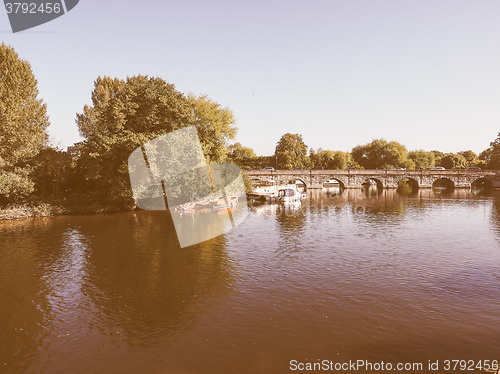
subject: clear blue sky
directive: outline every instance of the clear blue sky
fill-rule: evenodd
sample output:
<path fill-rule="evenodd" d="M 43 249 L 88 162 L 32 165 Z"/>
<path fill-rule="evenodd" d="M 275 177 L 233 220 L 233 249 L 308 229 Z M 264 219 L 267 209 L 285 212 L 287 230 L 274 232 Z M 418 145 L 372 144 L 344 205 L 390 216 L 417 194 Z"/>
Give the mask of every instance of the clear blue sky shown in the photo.
<path fill-rule="evenodd" d="M 6 12 L 0 8 L 0 36 L 2 41 L 13 46 L 21 57 L 30 62 L 39 83 L 40 94 L 47 104 L 51 122 L 50 135 L 64 147 L 80 140 L 74 120 L 85 104 L 89 103 L 94 80 L 100 75 L 123 77 L 139 74 L 162 77 L 183 92 L 206 94 L 234 111 L 239 129 L 237 140 L 263 155 L 272 154 L 281 135 L 287 132 L 300 133 L 310 147 L 345 151 L 376 138 L 399 141 L 411 149 L 438 149 L 449 153 L 469 149 L 479 152 L 486 148 L 500 130 L 500 4 L 498 0 L 467 1 L 461 0 L 413 0 L 241 1 L 80 0 L 79 4 L 66 15 L 34 29 L 15 34 L 11 33 Z"/>

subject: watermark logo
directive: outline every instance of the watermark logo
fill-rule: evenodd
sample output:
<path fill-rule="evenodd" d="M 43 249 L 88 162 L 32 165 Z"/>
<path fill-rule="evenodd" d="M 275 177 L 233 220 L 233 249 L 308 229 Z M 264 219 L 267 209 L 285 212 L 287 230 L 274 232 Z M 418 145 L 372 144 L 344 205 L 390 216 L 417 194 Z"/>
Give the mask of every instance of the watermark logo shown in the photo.
<path fill-rule="evenodd" d="M 63 15 L 73 9 L 78 4 L 79 0 L 34 0 L 20 1 L 4 0 L 5 7 L 8 15 L 12 30 L 14 33 L 32 28 L 53 20 Z"/>
<path fill-rule="evenodd" d="M 191 126 L 161 136 L 152 140 L 133 151 L 128 160 L 129 174 L 134 198 L 138 208 L 146 210 L 170 210 L 180 245 L 185 247 L 211 239 L 231 230 L 242 222 L 248 214 L 245 188 L 240 168 L 233 164 L 217 163 L 208 163 L 205 158 L 196 128 Z"/>

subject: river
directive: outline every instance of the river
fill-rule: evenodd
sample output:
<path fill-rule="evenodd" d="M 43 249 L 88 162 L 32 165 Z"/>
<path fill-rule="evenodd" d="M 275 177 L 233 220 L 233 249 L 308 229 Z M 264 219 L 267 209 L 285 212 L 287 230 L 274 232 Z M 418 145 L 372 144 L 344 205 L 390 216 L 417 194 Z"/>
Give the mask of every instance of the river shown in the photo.
<path fill-rule="evenodd" d="M 291 373 L 291 362 L 313 363 L 325 360 L 339 363 L 354 360 L 397 363 L 438 361 L 442 369 L 444 360 L 498 360 L 500 308 L 500 192 L 475 195 L 469 189 L 440 194 L 427 189 L 406 197 L 393 190 L 367 194 L 360 190 L 346 190 L 341 195 L 309 190 L 307 199 L 298 205 L 257 204 L 249 208 L 248 217 L 231 232 L 191 247 L 180 248 L 170 217 L 166 212 L 140 212 L 95 216 L 65 216 L 0 223 L 0 373 Z"/>

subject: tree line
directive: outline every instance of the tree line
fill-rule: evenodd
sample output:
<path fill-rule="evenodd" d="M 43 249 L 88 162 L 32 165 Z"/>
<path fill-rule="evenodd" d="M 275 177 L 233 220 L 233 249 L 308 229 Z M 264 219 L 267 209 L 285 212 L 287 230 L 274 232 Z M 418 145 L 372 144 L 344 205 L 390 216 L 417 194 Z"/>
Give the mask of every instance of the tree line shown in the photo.
<path fill-rule="evenodd" d="M 304 142 L 301 134 L 295 134 L 287 133 L 282 136 L 276 146 L 274 156 L 256 156 L 252 150 L 239 144 L 230 156 L 236 164 L 245 169 L 258 169 L 266 167 L 273 167 L 286 170 L 319 168 L 326 169 L 344 169 L 348 168 L 363 169 L 391 169 L 395 168 L 416 169 L 425 169 L 439 166 L 449 169 L 462 169 L 473 167 L 496 170 L 500 169 L 500 132 L 497 139 L 491 143 L 489 147 L 478 155 L 471 150 L 454 153 L 446 153 L 436 150 L 431 151 L 419 150 L 408 151 L 405 146 L 395 141 L 387 141 L 383 139 L 376 139 L 369 143 L 356 146 L 349 152 L 309 148 Z"/>
<path fill-rule="evenodd" d="M 50 144 L 47 130 L 50 124 L 46 105 L 39 95 L 37 83 L 29 63 L 20 58 L 13 48 L 2 43 L 0 47 L 0 207 L 12 203 L 46 201 L 68 205 L 113 204 L 122 207 L 133 207 L 133 198 L 128 176 L 127 159 L 133 150 L 161 135 L 188 126 L 195 126 L 208 162 L 233 162 L 245 169 L 257 169 L 269 166 L 281 169 L 307 169 L 317 167 L 328 169 L 343 169 L 349 167 L 372 169 L 401 167 L 410 168 L 426 168 L 436 166 L 451 168 L 465 168 L 471 166 L 500 170 L 500 135 L 487 150 L 478 155 L 471 151 L 444 154 L 438 151 L 409 151 L 397 142 L 380 139 L 353 148 L 351 152 L 316 149 L 309 149 L 300 134 L 285 133 L 277 143 L 275 153 L 269 156 L 257 156 L 252 149 L 234 141 L 237 129 L 232 111 L 205 95 L 184 94 L 161 78 L 141 75 L 119 79 L 106 76 L 97 78 L 91 93 L 91 104 L 84 105 L 81 112 L 76 114 L 76 124 L 83 140 L 65 151 Z"/>

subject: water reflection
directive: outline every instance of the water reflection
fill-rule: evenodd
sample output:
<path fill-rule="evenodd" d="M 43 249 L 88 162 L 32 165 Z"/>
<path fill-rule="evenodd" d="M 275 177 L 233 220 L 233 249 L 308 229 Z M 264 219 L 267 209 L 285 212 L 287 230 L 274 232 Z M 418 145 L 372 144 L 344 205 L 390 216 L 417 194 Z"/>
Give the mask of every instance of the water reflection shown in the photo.
<path fill-rule="evenodd" d="M 378 188 L 376 183 L 370 183 L 372 184 L 367 184 L 362 187 L 361 189 L 365 197 L 370 198 L 379 196 L 379 195 L 382 191 L 382 189 Z"/>
<path fill-rule="evenodd" d="M 287 372 L 289 359 L 313 361 L 317 358 L 338 360 L 361 359 L 397 362 L 461 357 L 489 359 L 498 353 L 496 323 L 500 317 L 496 304 L 500 294 L 500 277 L 496 274 L 500 261 L 500 194 L 492 191 L 478 195 L 469 190 L 457 189 L 447 196 L 424 188 L 409 197 L 390 189 L 369 195 L 360 189 L 309 191 L 307 199 L 297 204 L 255 204 L 250 207 L 249 218 L 229 233 L 193 247 L 180 249 L 169 216 L 161 211 L 86 217 L 65 217 L 0 224 L 0 364 L 6 372 L 204 373 L 241 372 L 242 366 L 253 372 Z"/>
<path fill-rule="evenodd" d="M 1 364 L 13 371 L 29 371 L 37 366 L 43 372 L 74 372 L 75 367 L 84 372 L 95 371 L 95 349 L 107 357 L 105 362 L 100 362 L 99 371 L 110 372 L 126 354 L 127 348 L 139 344 L 143 347 L 165 346 L 171 339 L 192 327 L 193 321 L 213 303 L 220 302 L 231 289 L 235 275 L 233 266 L 224 250 L 226 243 L 222 236 L 192 247 L 181 249 L 171 222 L 164 211 L 110 216 L 55 218 L 50 226 L 41 230 L 28 224 L 13 231 L 0 231 L 2 243 L 0 263 L 0 297 L 3 301 L 0 318 L 3 335 L 1 339 Z M 25 231 L 31 231 L 31 235 L 21 235 Z"/>
<path fill-rule="evenodd" d="M 419 190 L 417 181 L 411 178 L 404 178 L 398 182 L 397 192 L 401 195 L 406 196 L 412 196 L 416 194 L 417 194 L 418 190 Z"/>
<path fill-rule="evenodd" d="M 336 215 L 348 215 L 352 217 L 353 221 L 363 225 L 376 227 L 387 224 L 395 224 L 403 222 L 407 214 L 418 215 L 415 219 L 420 220 L 425 210 L 435 208 L 435 202 L 439 201 L 443 204 L 452 206 L 457 204 L 457 200 L 468 199 L 475 200 L 496 194 L 493 190 L 481 190 L 480 194 L 476 190 L 464 189 L 443 190 L 429 189 L 414 189 L 410 186 L 408 190 L 394 189 L 379 190 L 374 184 L 361 189 L 350 189 L 342 190 L 336 187 L 331 187 L 307 191 L 307 198 L 293 207 L 286 207 L 280 204 L 269 203 L 265 204 L 252 204 L 250 210 L 257 214 L 275 216 L 281 231 L 285 234 L 292 232 L 299 234 L 304 228 L 305 223 L 308 219 L 312 219 L 317 212 L 325 213 L 332 217 Z"/>
<path fill-rule="evenodd" d="M 491 218 L 491 222 L 493 227 L 496 234 L 497 239 L 500 240 L 500 194 L 496 194 L 491 197 L 492 201 Z M 491 192 L 488 194 L 491 195 Z M 486 193 L 484 193 L 487 197 Z"/>
<path fill-rule="evenodd" d="M 37 337 L 44 333 L 46 323 L 51 318 L 47 312 L 50 308 L 46 296 L 47 286 L 41 279 L 45 268 L 52 263 L 57 255 L 59 242 L 56 240 L 55 246 L 50 246 L 50 236 L 55 225 L 53 221 L 48 219 L 41 219 L 34 222 L 21 221 L 15 222 L 0 222 L 0 331 L 2 331 L 0 339 L 0 371 L 25 372 L 33 363 L 38 361 L 39 343 Z"/>
<path fill-rule="evenodd" d="M 132 338 L 144 334 L 153 340 L 149 343 L 154 344 L 153 336 L 177 334 L 180 326 L 189 326 L 189 323 L 178 321 L 194 318 L 213 297 L 218 298 L 231 289 L 234 275 L 231 264 L 224 250 L 226 243 L 223 236 L 204 242 L 186 249 L 181 249 L 178 244 L 175 232 L 169 221 L 169 217 L 161 211 L 156 214 L 136 214 L 129 216 L 117 225 L 107 227 L 106 232 L 101 235 L 95 235 L 97 227 L 90 225 L 82 226 L 82 233 L 88 236 L 93 250 L 89 259 L 99 280 L 98 288 L 102 294 L 93 294 L 94 301 L 102 305 L 106 313 L 113 318 L 118 318 L 123 332 Z M 133 250 L 123 250 L 129 247 Z"/>

